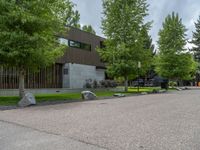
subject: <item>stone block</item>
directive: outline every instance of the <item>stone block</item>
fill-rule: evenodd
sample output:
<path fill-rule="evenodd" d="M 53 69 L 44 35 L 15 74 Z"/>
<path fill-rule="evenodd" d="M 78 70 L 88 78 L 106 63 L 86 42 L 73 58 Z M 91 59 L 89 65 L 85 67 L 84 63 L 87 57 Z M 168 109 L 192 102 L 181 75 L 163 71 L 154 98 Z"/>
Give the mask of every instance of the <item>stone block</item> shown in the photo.
<path fill-rule="evenodd" d="M 97 98 L 96 94 L 90 91 L 82 91 L 81 93 L 83 101 L 84 100 L 93 100 Z"/>
<path fill-rule="evenodd" d="M 26 107 L 31 105 L 35 105 L 36 103 L 36 101 L 34 95 L 31 93 L 26 93 L 24 97 L 19 101 L 18 105 L 21 107 Z"/>

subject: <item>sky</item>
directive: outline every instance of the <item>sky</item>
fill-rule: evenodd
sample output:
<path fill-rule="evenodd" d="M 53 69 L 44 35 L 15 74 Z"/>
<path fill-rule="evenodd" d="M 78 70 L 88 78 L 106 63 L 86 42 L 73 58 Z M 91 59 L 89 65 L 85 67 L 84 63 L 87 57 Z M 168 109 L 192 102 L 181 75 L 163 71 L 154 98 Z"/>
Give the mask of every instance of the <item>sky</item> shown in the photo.
<path fill-rule="evenodd" d="M 174 11 L 175 12 L 179 13 L 179 15 L 182 19 L 183 23 L 186 27 L 188 29 L 186 35 L 187 33 L 187 38 L 189 41 L 192 37 L 192 33 L 195 29 L 194 24 L 198 18 L 200 14 L 200 0 L 147 0 L 148 4 L 150 5 L 148 9 L 149 16 L 144 20 L 149 21 L 153 21 L 152 27 L 150 31 L 150 34 L 152 37 L 155 45 L 158 39 L 158 33 L 159 31 L 162 27 L 162 23 L 167 15 Z M 72 0 L 72 2 L 76 4 L 76 8 L 80 13 L 80 21 L 81 25 L 92 25 L 96 32 L 98 36 L 104 36 L 101 29 L 102 11 L 102 0 Z M 188 47 L 192 46 L 188 44 L 187 47 Z"/>

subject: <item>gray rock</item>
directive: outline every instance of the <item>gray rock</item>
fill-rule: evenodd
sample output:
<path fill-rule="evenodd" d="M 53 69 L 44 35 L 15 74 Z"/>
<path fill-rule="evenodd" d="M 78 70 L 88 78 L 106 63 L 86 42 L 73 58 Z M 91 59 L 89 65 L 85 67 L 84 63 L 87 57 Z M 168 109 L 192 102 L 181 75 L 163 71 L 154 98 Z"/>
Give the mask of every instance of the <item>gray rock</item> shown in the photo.
<path fill-rule="evenodd" d="M 149 93 L 145 92 L 140 93 L 143 95 L 147 95 Z"/>
<path fill-rule="evenodd" d="M 176 90 L 180 91 L 184 90 L 182 89 L 177 87 Z"/>
<path fill-rule="evenodd" d="M 159 90 L 161 89 L 153 89 L 152 93 L 156 94 L 157 93 L 164 93 L 168 91 L 164 89 Z"/>
<path fill-rule="evenodd" d="M 153 88 L 152 93 L 159 93 L 159 89 L 154 89 Z"/>
<path fill-rule="evenodd" d="M 162 89 L 164 90 L 159 90 L 159 93 L 166 93 L 168 91 L 166 90 Z"/>
<path fill-rule="evenodd" d="M 179 89 L 185 90 L 189 90 L 189 88 L 187 87 L 182 87 Z"/>
<path fill-rule="evenodd" d="M 88 91 L 82 91 L 81 93 L 83 101 L 84 100 L 93 100 L 97 98 L 96 94 L 92 93 L 94 92 Z"/>
<path fill-rule="evenodd" d="M 19 101 L 18 105 L 21 107 L 26 107 L 31 105 L 35 105 L 36 103 L 36 101 L 34 95 L 31 93 L 26 93 L 24 97 Z"/>
<path fill-rule="evenodd" d="M 125 97 L 125 94 L 119 93 L 117 93 L 112 96 L 119 97 Z"/>

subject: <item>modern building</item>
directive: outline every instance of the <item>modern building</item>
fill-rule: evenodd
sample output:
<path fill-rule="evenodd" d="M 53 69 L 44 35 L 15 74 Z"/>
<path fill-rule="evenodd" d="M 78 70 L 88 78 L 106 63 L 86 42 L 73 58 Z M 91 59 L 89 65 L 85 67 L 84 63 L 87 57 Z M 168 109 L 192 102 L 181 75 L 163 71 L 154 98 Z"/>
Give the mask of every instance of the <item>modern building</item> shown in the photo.
<path fill-rule="evenodd" d="M 75 28 L 70 28 L 69 32 L 65 35 L 59 38 L 60 43 L 66 45 L 66 51 L 62 57 L 58 59 L 54 65 L 48 68 L 42 69 L 38 72 L 30 72 L 28 69 L 25 78 L 25 88 L 83 88 L 87 80 L 95 80 L 100 81 L 105 79 L 105 65 L 101 60 L 95 48 L 101 47 L 104 40 L 104 38 L 95 35 Z M 18 89 L 18 74 L 16 68 L 12 67 L 13 68 L 6 68 L 0 67 L 0 89 Z"/>

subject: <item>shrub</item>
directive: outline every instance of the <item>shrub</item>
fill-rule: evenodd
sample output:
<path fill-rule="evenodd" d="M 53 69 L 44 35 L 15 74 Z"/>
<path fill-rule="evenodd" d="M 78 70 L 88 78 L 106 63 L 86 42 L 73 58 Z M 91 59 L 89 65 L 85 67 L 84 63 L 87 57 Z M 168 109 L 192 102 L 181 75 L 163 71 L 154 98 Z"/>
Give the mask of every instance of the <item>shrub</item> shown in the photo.
<path fill-rule="evenodd" d="M 177 82 L 171 81 L 169 82 L 169 86 L 173 87 L 177 86 Z"/>
<path fill-rule="evenodd" d="M 100 84 L 102 88 L 113 88 L 117 87 L 118 84 L 113 80 L 104 80 L 100 81 Z"/>
<path fill-rule="evenodd" d="M 85 88 L 92 88 L 92 79 L 87 79 L 86 81 Z"/>
<path fill-rule="evenodd" d="M 95 79 L 93 82 L 93 88 L 98 88 L 98 83 Z"/>

